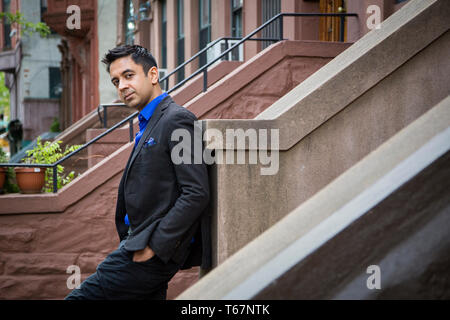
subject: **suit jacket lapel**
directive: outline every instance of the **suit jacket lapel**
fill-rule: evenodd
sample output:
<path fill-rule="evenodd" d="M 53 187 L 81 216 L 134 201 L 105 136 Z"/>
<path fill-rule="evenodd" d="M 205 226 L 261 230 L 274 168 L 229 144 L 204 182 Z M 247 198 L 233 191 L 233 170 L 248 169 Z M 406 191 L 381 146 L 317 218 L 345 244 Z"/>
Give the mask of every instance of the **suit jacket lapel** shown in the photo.
<path fill-rule="evenodd" d="M 135 147 L 128 165 L 126 169 L 125 184 L 127 179 L 129 171 L 135 159 L 143 146 L 144 142 L 151 133 L 159 120 L 164 113 L 164 111 L 167 107 L 172 101 L 171 97 L 169 96 L 163 99 L 155 110 L 154 113 L 150 119 L 149 123 L 148 123 L 144 132 L 139 141 L 138 145 Z"/>

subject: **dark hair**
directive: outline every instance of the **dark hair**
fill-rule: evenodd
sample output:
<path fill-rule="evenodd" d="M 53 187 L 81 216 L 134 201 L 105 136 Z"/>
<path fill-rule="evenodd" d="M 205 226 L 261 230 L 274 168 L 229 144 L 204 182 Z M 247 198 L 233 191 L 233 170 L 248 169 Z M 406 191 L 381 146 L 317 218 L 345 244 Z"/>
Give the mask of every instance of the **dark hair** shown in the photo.
<path fill-rule="evenodd" d="M 108 73 L 110 72 L 110 67 L 111 63 L 117 59 L 131 55 L 132 60 L 137 64 L 142 65 L 145 75 L 147 75 L 149 70 L 153 67 L 158 67 L 155 59 L 147 49 L 141 46 L 137 45 L 123 45 L 109 50 L 102 60 L 103 63 L 106 64 Z"/>

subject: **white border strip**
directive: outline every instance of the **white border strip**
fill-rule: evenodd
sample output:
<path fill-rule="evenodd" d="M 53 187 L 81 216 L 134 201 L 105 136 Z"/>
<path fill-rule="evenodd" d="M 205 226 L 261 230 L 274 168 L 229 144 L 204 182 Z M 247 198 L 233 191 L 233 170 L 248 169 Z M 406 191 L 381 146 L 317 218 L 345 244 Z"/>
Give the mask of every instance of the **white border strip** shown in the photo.
<path fill-rule="evenodd" d="M 450 149 L 450 126 L 442 132 L 435 136 L 419 149 L 392 169 L 376 182 L 306 234 L 295 241 L 275 256 L 222 298 L 226 300 L 243 299 L 251 299 L 275 280 L 347 227 L 354 221 L 386 198 L 405 183 L 445 153 Z"/>

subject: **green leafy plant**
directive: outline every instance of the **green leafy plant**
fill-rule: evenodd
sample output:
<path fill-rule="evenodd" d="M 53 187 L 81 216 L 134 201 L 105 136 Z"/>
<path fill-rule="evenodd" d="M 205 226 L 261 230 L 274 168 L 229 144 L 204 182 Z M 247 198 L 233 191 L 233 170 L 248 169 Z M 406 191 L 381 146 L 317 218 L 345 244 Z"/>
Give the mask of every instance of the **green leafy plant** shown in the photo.
<path fill-rule="evenodd" d="M 4 20 L 6 18 L 10 24 L 16 23 L 21 26 L 21 34 L 25 33 L 29 35 L 35 33 L 39 33 L 41 37 L 45 37 L 51 33 L 50 28 L 43 22 L 34 23 L 27 21 L 24 17 L 22 13 L 18 12 L 14 14 L 9 12 L 0 12 L 0 20 Z"/>
<path fill-rule="evenodd" d="M 6 169 L 6 173 L 5 182 L 2 189 L 6 193 L 18 193 L 20 190 L 16 183 L 14 182 L 15 180 L 15 173 L 13 168 L 11 167 L 7 167 Z M 7 155 L 1 147 L 0 149 L 0 163 L 8 163 L 9 159 Z"/>
<path fill-rule="evenodd" d="M 37 145 L 33 149 L 26 151 L 27 156 L 24 160 L 25 163 L 32 164 L 52 164 L 81 147 L 81 145 L 66 146 L 63 152 L 60 145 L 63 141 L 56 141 L 52 142 L 48 141 L 42 143 L 40 135 L 37 139 Z M 73 180 L 75 174 L 74 170 L 64 176 L 64 167 L 61 165 L 57 165 L 57 185 L 59 189 Z M 53 170 L 46 170 L 45 179 L 44 192 L 53 192 Z"/>
<path fill-rule="evenodd" d="M 4 72 L 0 72 L 0 113 L 4 114 L 5 116 L 9 116 L 10 96 L 9 90 L 5 85 L 5 74 Z"/>
<path fill-rule="evenodd" d="M 0 163 L 7 163 L 9 161 L 7 156 L 3 149 L 1 147 L 0 150 Z"/>
<path fill-rule="evenodd" d="M 58 118 L 55 117 L 53 120 L 53 121 L 50 127 L 50 132 L 60 132 L 59 122 Z"/>

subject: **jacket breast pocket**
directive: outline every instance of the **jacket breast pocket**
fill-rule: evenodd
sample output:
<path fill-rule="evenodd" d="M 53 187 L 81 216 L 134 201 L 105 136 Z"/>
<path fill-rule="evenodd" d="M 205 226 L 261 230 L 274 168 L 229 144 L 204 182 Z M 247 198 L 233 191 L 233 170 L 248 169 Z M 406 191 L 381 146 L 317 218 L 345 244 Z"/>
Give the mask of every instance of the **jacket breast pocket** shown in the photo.
<path fill-rule="evenodd" d="M 132 170 L 140 174 L 147 175 L 151 174 L 153 178 L 164 177 L 171 171 L 171 164 L 170 155 L 164 150 L 163 146 L 159 145 L 155 145 L 148 147 L 142 147 L 139 152 L 134 162 Z"/>
<path fill-rule="evenodd" d="M 142 147 L 143 150 L 148 150 L 153 148 L 154 149 L 160 146 L 158 144 L 154 144 L 144 143 Z"/>
<path fill-rule="evenodd" d="M 160 145 L 156 144 L 157 145 L 143 145 L 138 154 L 136 157 L 135 161 L 136 163 L 145 162 L 156 160 L 160 158 L 161 157 L 162 149 Z"/>

